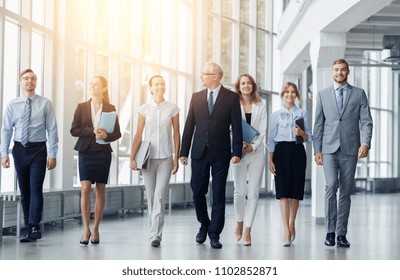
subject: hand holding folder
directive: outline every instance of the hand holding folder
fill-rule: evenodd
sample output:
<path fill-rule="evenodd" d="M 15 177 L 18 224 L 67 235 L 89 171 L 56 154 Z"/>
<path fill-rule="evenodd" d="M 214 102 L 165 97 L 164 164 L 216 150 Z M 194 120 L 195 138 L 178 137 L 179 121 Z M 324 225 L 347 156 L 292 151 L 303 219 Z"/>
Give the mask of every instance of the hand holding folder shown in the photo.
<path fill-rule="evenodd" d="M 255 138 L 259 136 L 260 133 L 253 127 L 247 123 L 247 122 L 242 119 L 242 127 L 243 141 L 250 144 L 251 143 L 253 142 Z"/>
<path fill-rule="evenodd" d="M 99 128 L 101 128 L 105 129 L 106 133 L 113 133 L 114 131 L 115 124 L 116 118 L 117 115 L 115 111 L 111 112 L 102 112 L 101 115 L 99 124 Z M 97 140 L 95 141 L 99 144 L 107 144 L 109 143 L 103 140 Z"/>
<path fill-rule="evenodd" d="M 138 150 L 135 156 L 136 165 L 138 170 L 144 169 L 148 169 L 147 168 L 149 164 L 150 146 L 150 141 L 142 141 Z"/>

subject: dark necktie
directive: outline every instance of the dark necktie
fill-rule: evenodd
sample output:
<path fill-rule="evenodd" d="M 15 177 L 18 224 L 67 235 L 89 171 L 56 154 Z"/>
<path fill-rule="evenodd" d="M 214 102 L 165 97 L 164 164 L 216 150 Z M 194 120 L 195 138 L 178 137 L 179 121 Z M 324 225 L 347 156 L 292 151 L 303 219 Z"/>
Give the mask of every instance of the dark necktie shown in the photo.
<path fill-rule="evenodd" d="M 211 90 L 208 100 L 208 105 L 209 113 L 211 114 L 214 102 L 213 101 L 213 93 Z"/>
<path fill-rule="evenodd" d="M 339 112 L 342 113 L 343 109 L 343 94 L 344 88 L 339 88 L 338 91 L 337 104 Z"/>
<path fill-rule="evenodd" d="M 22 129 L 21 142 L 24 146 L 25 145 L 28 143 L 28 138 L 29 126 L 31 114 L 31 100 L 29 97 L 26 101 L 25 107 L 24 110 L 23 120 L 22 125 L 23 123 Z"/>

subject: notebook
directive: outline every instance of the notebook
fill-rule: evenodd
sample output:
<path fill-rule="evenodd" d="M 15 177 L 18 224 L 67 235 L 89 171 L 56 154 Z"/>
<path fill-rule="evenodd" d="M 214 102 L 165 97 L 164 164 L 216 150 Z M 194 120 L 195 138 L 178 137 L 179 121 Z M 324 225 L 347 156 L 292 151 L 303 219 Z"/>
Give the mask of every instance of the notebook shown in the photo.
<path fill-rule="evenodd" d="M 302 118 L 295 120 L 295 124 L 301 128 L 303 131 L 304 129 L 304 119 Z M 301 144 L 305 141 L 304 140 L 301 136 L 296 136 L 296 144 Z"/>

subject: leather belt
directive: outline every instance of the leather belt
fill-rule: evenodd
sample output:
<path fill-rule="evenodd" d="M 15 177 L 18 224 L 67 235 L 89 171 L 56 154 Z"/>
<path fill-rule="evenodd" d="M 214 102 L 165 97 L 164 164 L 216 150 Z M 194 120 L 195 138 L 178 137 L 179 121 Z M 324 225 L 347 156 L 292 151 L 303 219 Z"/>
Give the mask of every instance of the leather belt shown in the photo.
<path fill-rule="evenodd" d="M 26 148 L 35 147 L 39 146 L 44 145 L 47 143 L 45 142 L 29 142 L 25 145 L 24 146 L 21 142 L 15 141 L 15 145 L 16 144 L 20 145 Z"/>

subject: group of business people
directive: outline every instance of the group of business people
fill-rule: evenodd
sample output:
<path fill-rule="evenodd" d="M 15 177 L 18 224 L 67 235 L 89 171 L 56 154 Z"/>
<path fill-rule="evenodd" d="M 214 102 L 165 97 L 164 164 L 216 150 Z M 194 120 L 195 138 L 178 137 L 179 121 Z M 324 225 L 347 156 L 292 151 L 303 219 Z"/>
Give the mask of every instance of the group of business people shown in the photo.
<path fill-rule="evenodd" d="M 217 63 L 206 63 L 201 72 L 201 80 L 205 90 L 193 93 L 184 127 L 182 138 L 179 131 L 179 108 L 164 100 L 165 82 L 161 76 L 156 76 L 151 79 L 149 85 L 154 99 L 139 108 L 137 131 L 132 148 L 131 161 L 131 168 L 138 171 L 135 158 L 142 139 L 149 140 L 154 145 L 150 153 L 150 167 L 143 172 L 149 208 L 151 246 L 158 247 L 161 243 L 163 220 L 163 213 L 170 176 L 178 170 L 178 158 L 183 165 L 187 165 L 190 152 L 192 176 L 190 181 L 197 219 L 200 224 L 199 230 L 195 237 L 196 243 L 203 244 L 209 236 L 211 247 L 217 249 L 223 248 L 219 238 L 225 224 L 225 197 L 227 174 L 231 167 L 234 183 L 234 205 L 236 220 L 235 237 L 239 242 L 243 237 L 243 245 L 247 246 L 251 245 L 251 230 L 255 216 L 265 162 L 265 142 L 267 118 L 265 105 L 261 102 L 254 79 L 248 74 L 240 75 L 234 85 L 234 92 L 226 88 L 221 84 L 223 69 Z M 306 163 L 306 155 L 303 143 L 311 143 L 314 137 L 315 160 L 318 165 L 322 165 L 325 156 L 324 168 L 326 180 L 326 224 L 327 234 L 325 243 L 328 247 L 335 245 L 335 234 L 337 233 L 337 245 L 343 247 L 351 246 L 346 238 L 350 204 L 350 190 L 353 182 L 357 160 L 368 155 L 372 134 L 372 120 L 365 92 L 348 84 L 349 66 L 345 60 L 339 59 L 333 62 L 332 71 L 334 81 L 333 85 L 319 92 L 313 138 L 309 120 L 309 113 L 296 105 L 296 99 L 301 98 L 296 84 L 289 82 L 284 85 L 280 94 L 284 106 L 270 116 L 267 142 L 269 170 L 275 176 L 276 198 L 280 200 L 280 206 L 284 229 L 283 246 L 290 246 L 295 239 L 296 234 L 295 223 L 299 202 L 304 198 L 304 190 Z M 243 142 L 242 121 L 246 122 L 258 130 L 259 136 L 250 143 Z M 209 190 L 211 175 L 211 213 L 208 213 L 206 196 Z M 159 90 L 153 83 L 154 78 L 160 85 Z M 337 192 L 340 188 L 339 201 L 337 203 Z"/>
<path fill-rule="evenodd" d="M 148 167 L 142 170 L 146 190 L 150 228 L 150 243 L 154 248 L 161 245 L 164 215 L 170 177 L 177 172 L 180 163 L 187 166 L 190 152 L 192 176 L 190 181 L 196 214 L 200 227 L 194 239 L 201 245 L 209 236 L 211 248 L 222 249 L 220 237 L 225 221 L 225 194 L 228 172 L 231 167 L 234 183 L 234 206 L 236 219 L 235 238 L 246 246 L 251 245 L 251 230 L 255 215 L 265 162 L 265 143 L 267 118 L 265 105 L 261 102 L 254 79 L 248 74 L 239 75 L 232 91 L 222 85 L 223 70 L 217 63 L 207 63 L 202 67 L 201 78 L 204 90 L 193 93 L 181 139 L 179 128 L 179 108 L 174 104 L 165 100 L 165 79 L 158 74 L 149 79 L 149 86 L 153 99 L 139 108 L 137 129 L 133 140 L 130 165 L 133 170 L 138 170 L 136 155 L 143 139 L 150 141 L 150 161 Z M 313 134 L 310 129 L 308 112 L 298 107 L 295 102 L 300 96 L 296 84 L 289 82 L 284 85 L 280 94 L 284 106 L 270 116 L 267 145 L 269 170 L 275 177 L 276 197 L 280 202 L 284 233 L 282 246 L 290 246 L 296 237 L 295 223 L 299 202 L 303 199 L 306 164 L 306 155 L 303 143 L 313 141 L 316 164 L 324 166 L 326 185 L 326 246 L 334 246 L 337 233 L 337 246 L 350 247 L 346 237 L 350 206 L 350 195 L 358 159 L 368 156 L 372 134 L 372 120 L 366 95 L 363 89 L 352 86 L 347 82 L 349 67 L 345 59 L 334 60 L 332 68 L 334 84 L 318 93 Z M 20 83 L 23 95 L 10 102 L 5 112 L 1 136 L 2 167 L 9 168 L 8 150 L 14 130 L 13 154 L 17 173 L 27 232 L 20 242 L 33 242 L 41 238 L 39 226 L 43 202 L 42 187 L 46 168 L 51 169 L 55 168 L 58 142 L 56 121 L 50 100 L 35 94 L 36 76 L 30 68 L 20 73 Z M 74 148 L 79 152 L 79 170 L 82 189 L 81 203 L 83 227 L 80 243 L 84 245 L 100 243 L 99 227 L 105 203 L 105 189 L 108 179 L 112 150 L 109 143 L 120 138 L 121 134 L 117 116 L 112 133 L 99 126 L 101 113 L 115 111 L 115 107 L 109 103 L 107 82 L 104 77 L 98 76 L 93 78 L 90 85 L 91 99 L 77 105 L 70 131 L 72 135 L 79 138 Z M 242 121 L 246 122 L 258 130 L 259 136 L 249 143 L 243 142 Z M 94 227 L 90 229 L 90 217 L 91 209 L 90 196 L 92 184 L 96 184 L 96 200 L 94 210 Z M 209 190 L 211 174 L 212 213 L 208 213 L 206 195 Z M 46 130 L 48 135 L 49 155 L 46 149 Z"/>

